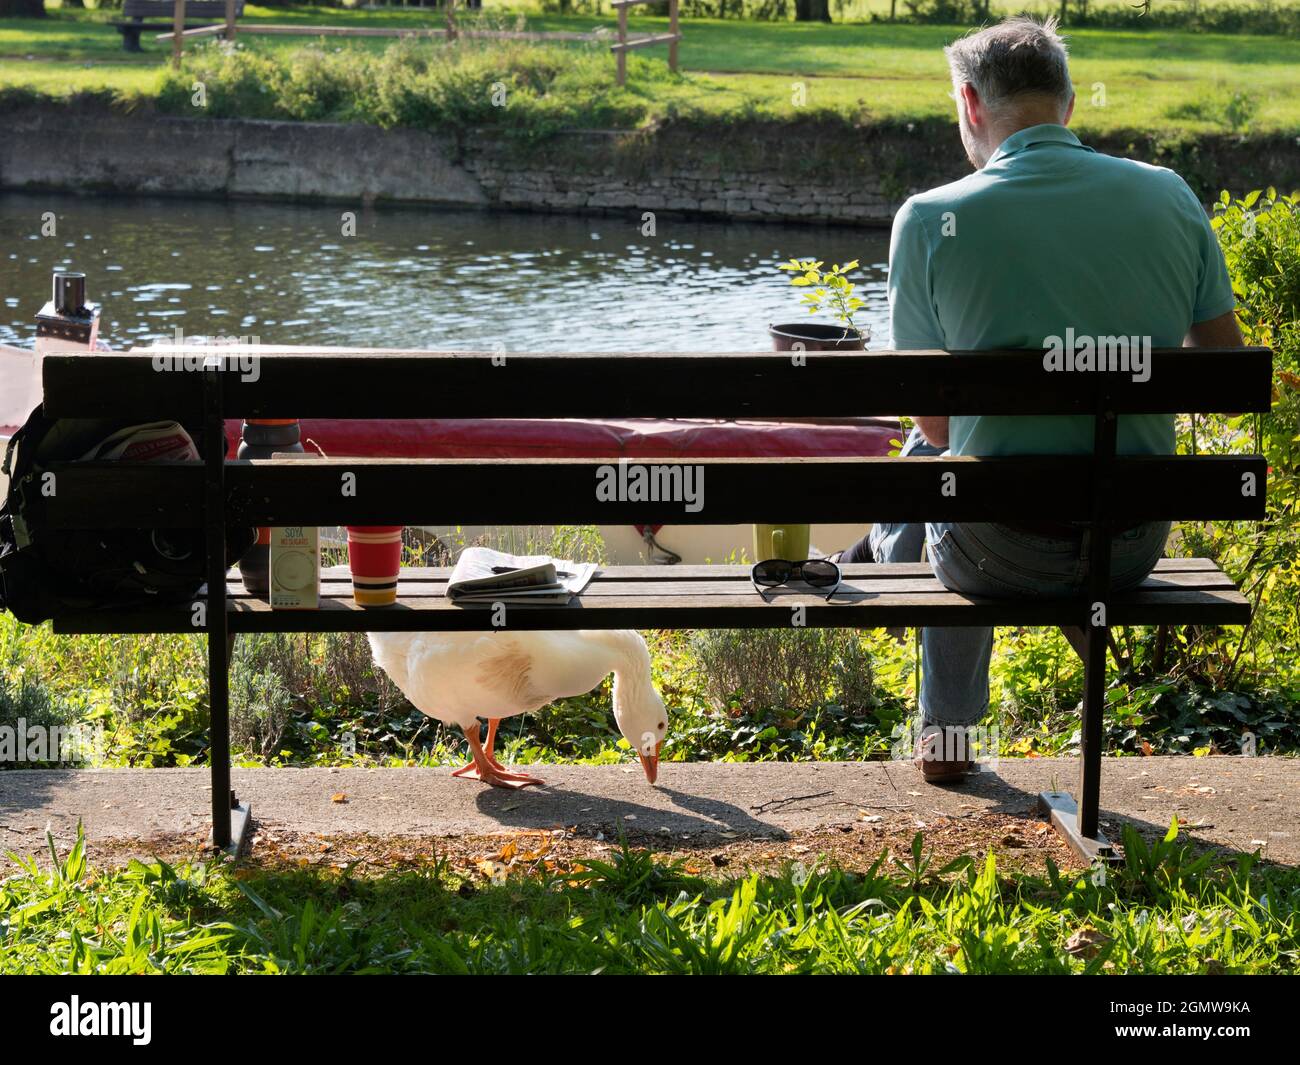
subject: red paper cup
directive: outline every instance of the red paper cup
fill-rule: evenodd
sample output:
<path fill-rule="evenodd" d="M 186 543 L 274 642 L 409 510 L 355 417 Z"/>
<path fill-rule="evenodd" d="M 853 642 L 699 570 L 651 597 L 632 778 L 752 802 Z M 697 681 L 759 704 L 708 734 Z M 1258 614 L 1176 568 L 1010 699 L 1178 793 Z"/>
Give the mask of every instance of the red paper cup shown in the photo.
<path fill-rule="evenodd" d="M 354 602 L 363 607 L 391 606 L 396 600 L 402 541 L 401 537 L 403 526 L 348 527 L 348 553 L 353 585 Z"/>

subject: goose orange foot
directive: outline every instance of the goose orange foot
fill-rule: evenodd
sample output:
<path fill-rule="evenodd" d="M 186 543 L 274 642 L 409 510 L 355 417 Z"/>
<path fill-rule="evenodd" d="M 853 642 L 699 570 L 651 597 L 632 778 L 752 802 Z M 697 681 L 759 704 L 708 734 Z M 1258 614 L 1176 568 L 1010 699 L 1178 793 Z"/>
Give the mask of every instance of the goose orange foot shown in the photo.
<path fill-rule="evenodd" d="M 495 759 L 492 752 L 499 719 L 489 719 L 488 738 L 486 748 L 480 743 L 477 726 L 464 730 L 473 758 L 472 762 L 453 772 L 453 776 L 480 780 L 495 787 L 519 789 L 532 784 L 541 785 L 545 783 L 542 779 L 525 774 L 510 772 Z"/>

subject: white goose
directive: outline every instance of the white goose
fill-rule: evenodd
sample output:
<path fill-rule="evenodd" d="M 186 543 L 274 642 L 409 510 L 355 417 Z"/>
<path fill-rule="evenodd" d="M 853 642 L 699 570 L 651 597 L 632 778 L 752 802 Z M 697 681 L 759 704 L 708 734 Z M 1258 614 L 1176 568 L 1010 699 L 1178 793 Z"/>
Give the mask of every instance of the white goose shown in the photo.
<path fill-rule="evenodd" d="M 539 778 L 506 770 L 493 756 L 495 735 L 501 719 L 541 708 L 557 699 L 586 693 L 614 673 L 613 710 L 618 729 L 637 752 L 649 782 L 655 783 L 660 749 L 668 727 L 665 706 L 651 679 L 650 658 L 644 639 L 634 630 L 577 630 L 573 631 L 476 633 L 374 632 L 368 634 L 375 660 L 419 711 L 464 731 L 474 761 L 452 774 L 479 779 L 494 786 L 517 788 L 545 782 Z M 480 743 L 478 718 L 489 719 L 487 745 Z"/>

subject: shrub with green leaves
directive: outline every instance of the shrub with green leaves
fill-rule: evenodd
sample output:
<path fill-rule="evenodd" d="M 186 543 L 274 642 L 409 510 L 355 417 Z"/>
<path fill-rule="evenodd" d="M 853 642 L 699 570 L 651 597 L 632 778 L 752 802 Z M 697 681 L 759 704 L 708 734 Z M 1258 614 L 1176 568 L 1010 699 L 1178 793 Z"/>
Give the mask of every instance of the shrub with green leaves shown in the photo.
<path fill-rule="evenodd" d="M 696 633 L 691 644 L 706 695 L 719 708 L 737 707 L 747 712 L 782 711 L 791 718 L 834 704 L 853 716 L 869 713 L 875 699 L 871 657 L 856 630 L 812 628 L 761 630 L 704 630 Z"/>
<path fill-rule="evenodd" d="M 1256 603 L 1256 617 L 1235 647 L 1220 645 L 1219 662 L 1203 664 L 1225 688 L 1249 673 L 1271 685 L 1295 683 L 1295 651 L 1300 641 L 1300 419 L 1300 199 L 1270 189 L 1233 200 L 1226 191 L 1220 195 L 1213 220 L 1238 299 L 1238 315 L 1246 342 L 1273 348 L 1274 396 L 1271 411 L 1258 416 L 1207 419 L 1203 429 L 1206 443 L 1215 448 L 1256 444 L 1268 460 L 1267 517 L 1263 523 L 1215 523 L 1199 527 L 1182 526 L 1188 551 L 1204 552 L 1220 560 Z"/>
<path fill-rule="evenodd" d="M 0 770 L 16 768 L 24 769 L 37 768 L 55 760 L 51 758 L 34 762 L 29 759 L 30 746 L 19 749 L 24 737 L 34 736 L 33 729 L 45 730 L 42 735 L 49 736 L 49 730 L 63 726 L 77 725 L 78 720 L 75 710 L 43 686 L 27 678 L 11 679 L 0 673 L 0 728 L 9 729 L 10 742 L 14 744 L 12 763 L 7 758 L 0 758 Z M 53 747 L 46 745 L 45 754 L 54 754 Z"/>
<path fill-rule="evenodd" d="M 290 691 L 302 691 L 306 677 L 291 647 L 297 641 L 287 634 L 246 634 L 237 646 L 237 652 L 231 665 L 229 681 L 229 705 L 231 740 L 238 747 L 249 749 L 265 759 L 275 755 L 294 713 L 294 698 Z"/>
<path fill-rule="evenodd" d="M 527 41 L 469 39 L 449 44 L 407 38 L 396 41 L 380 53 L 351 49 L 329 49 L 315 44 L 271 53 L 215 42 L 188 51 L 180 69 L 163 72 L 158 105 L 164 112 L 187 115 L 370 123 L 384 128 L 409 127 L 439 131 L 458 131 L 486 126 L 531 136 L 573 127 L 634 128 L 647 118 L 656 83 L 672 77 L 664 64 L 634 58 L 636 84 L 624 89 L 611 86 L 608 54 L 601 45 L 577 48 Z M 203 85 L 204 105 L 195 107 L 195 83 Z"/>

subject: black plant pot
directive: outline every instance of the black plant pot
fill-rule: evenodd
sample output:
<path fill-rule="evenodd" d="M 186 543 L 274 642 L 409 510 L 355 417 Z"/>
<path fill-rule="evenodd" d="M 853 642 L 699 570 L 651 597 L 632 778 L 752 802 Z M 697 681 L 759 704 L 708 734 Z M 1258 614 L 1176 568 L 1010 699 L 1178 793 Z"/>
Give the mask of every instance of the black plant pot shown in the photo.
<path fill-rule="evenodd" d="M 808 351 L 865 350 L 865 341 L 860 331 L 842 326 L 815 322 L 772 324 L 768 330 L 775 351 L 803 350 Z"/>

